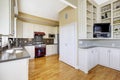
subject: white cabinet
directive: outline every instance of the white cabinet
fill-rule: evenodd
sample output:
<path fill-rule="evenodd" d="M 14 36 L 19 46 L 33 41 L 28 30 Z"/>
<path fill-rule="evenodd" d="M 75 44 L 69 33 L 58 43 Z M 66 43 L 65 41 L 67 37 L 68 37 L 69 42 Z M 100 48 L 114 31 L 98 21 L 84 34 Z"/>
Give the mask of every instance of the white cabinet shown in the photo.
<path fill-rule="evenodd" d="M 30 55 L 30 58 L 33 59 L 34 59 L 35 55 L 35 46 L 25 46 L 25 48 Z"/>
<path fill-rule="evenodd" d="M 120 70 L 120 50 L 118 49 L 111 49 L 110 54 L 110 68 L 117 69 L 115 70 Z"/>
<path fill-rule="evenodd" d="M 23 22 L 17 19 L 16 22 L 16 38 L 23 38 Z"/>
<path fill-rule="evenodd" d="M 59 45 L 54 45 L 53 48 L 53 53 L 57 53 L 56 54 L 58 53 L 58 48 L 57 50 L 58 46 Z"/>
<path fill-rule="evenodd" d="M 87 72 L 98 64 L 108 67 L 112 68 L 113 69 L 120 70 L 120 50 L 119 49 L 111 48 L 99 47 L 97 48 L 83 49 L 79 49 L 79 69 L 84 72 L 87 73 L 89 73 Z"/>
<path fill-rule="evenodd" d="M 42 29 L 40 25 L 36 24 L 32 25 L 34 26 L 33 31 L 36 32 L 43 32 L 43 30 L 44 26 Z"/>
<path fill-rule="evenodd" d="M 34 29 L 33 24 L 29 23 L 27 23 L 23 22 L 23 38 L 33 38 L 34 36 L 33 27 Z"/>
<path fill-rule="evenodd" d="M 13 10 L 13 0 L 0 0 L 0 12 L 1 10 L 0 15 L 0 34 L 8 35 L 12 33 L 14 32 L 12 32 L 14 28 L 13 29 L 14 24 L 13 26 L 14 22 L 14 13 L 12 12 Z"/>
<path fill-rule="evenodd" d="M 6 62 L 0 63 L 0 80 L 28 80 L 28 72 L 29 74 L 28 69 L 28 64 L 29 66 L 28 62 L 29 63 L 28 59 L 22 59 L 18 60 L 15 60 Z"/>
<path fill-rule="evenodd" d="M 99 58 L 99 64 L 104 66 L 109 67 L 113 69 L 120 70 L 120 50 L 119 49 L 111 48 L 100 48 L 99 51 L 100 49 Z"/>
<path fill-rule="evenodd" d="M 110 50 L 112 49 L 108 48 L 98 48 L 100 49 L 99 58 L 99 64 L 105 66 L 109 67 L 109 62 Z"/>
<path fill-rule="evenodd" d="M 57 45 L 46 45 L 46 56 L 48 56 L 52 55 L 57 54 Z"/>
<path fill-rule="evenodd" d="M 76 32 L 77 29 L 76 28 L 76 23 L 72 23 L 62 26 L 61 25 L 59 29 L 60 31 L 60 48 L 59 46 L 60 54 L 59 53 L 60 59 L 59 57 L 60 61 L 62 61 L 74 67 L 76 67 L 77 61 L 76 62 L 77 56 L 77 49 L 76 51 L 77 47 L 77 40 L 75 39 L 77 39 L 76 35 L 77 37 Z"/>
<path fill-rule="evenodd" d="M 93 24 L 97 22 L 97 16 L 98 18 L 97 14 L 97 10 L 98 6 L 93 0 L 78 0 L 78 18 L 79 16 L 78 20 L 79 26 L 78 24 L 79 28 L 78 26 L 79 32 L 79 39 L 82 39 L 93 38 Z"/>
<path fill-rule="evenodd" d="M 84 72 L 87 73 L 88 73 L 88 59 L 89 55 L 88 57 L 88 51 L 85 49 L 79 49 L 79 69 Z"/>
<path fill-rule="evenodd" d="M 86 73 L 89 73 L 87 72 L 98 64 L 98 55 L 97 48 L 94 48 L 90 49 L 79 49 L 79 69 Z"/>
<path fill-rule="evenodd" d="M 93 49 L 89 49 L 88 52 L 88 57 L 89 55 L 88 60 L 89 65 L 88 68 L 89 70 L 96 66 L 98 63 L 98 53 L 97 48 L 91 48 Z"/>

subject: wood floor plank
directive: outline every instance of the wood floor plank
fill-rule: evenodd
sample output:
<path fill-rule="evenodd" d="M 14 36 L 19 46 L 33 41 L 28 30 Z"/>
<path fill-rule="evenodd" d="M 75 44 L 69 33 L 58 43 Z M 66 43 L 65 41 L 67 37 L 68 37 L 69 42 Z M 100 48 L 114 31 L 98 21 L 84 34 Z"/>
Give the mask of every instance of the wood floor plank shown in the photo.
<path fill-rule="evenodd" d="M 53 55 L 55 56 L 45 57 L 37 58 L 29 61 L 29 80 L 120 80 L 120 71 L 114 70 L 113 69 L 102 66 L 99 65 L 94 68 L 87 74 L 86 74 L 79 70 L 77 70 L 70 66 L 64 63 L 59 61 L 58 58 L 59 56 L 57 55 Z"/>

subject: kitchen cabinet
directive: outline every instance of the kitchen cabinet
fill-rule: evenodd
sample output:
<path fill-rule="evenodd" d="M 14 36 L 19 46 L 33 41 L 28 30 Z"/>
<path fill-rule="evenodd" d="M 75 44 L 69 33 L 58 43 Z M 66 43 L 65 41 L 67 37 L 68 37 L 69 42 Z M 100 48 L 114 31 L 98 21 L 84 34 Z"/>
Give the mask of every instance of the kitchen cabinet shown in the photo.
<path fill-rule="evenodd" d="M 46 56 L 48 56 L 53 55 L 58 53 L 57 50 L 57 45 L 52 44 L 50 45 L 46 45 Z"/>
<path fill-rule="evenodd" d="M 33 59 L 35 58 L 35 46 L 25 46 L 25 48 L 28 52 L 30 54 L 30 58 Z"/>
<path fill-rule="evenodd" d="M 10 61 L 6 62 L 0 63 L 0 80 L 28 80 L 28 72 L 29 74 L 28 70 L 29 60 L 27 59 L 21 59 L 19 60 Z"/>
<path fill-rule="evenodd" d="M 33 30 L 35 31 L 33 32 L 43 32 L 43 28 L 40 28 L 40 25 L 36 24 L 32 25 L 34 26 Z"/>
<path fill-rule="evenodd" d="M 109 67 L 109 63 L 110 51 L 112 49 L 108 48 L 98 48 L 100 49 L 99 54 L 99 64 L 104 66 Z"/>
<path fill-rule="evenodd" d="M 16 38 L 23 38 L 23 22 L 17 19 L 16 20 Z"/>
<path fill-rule="evenodd" d="M 89 55 L 88 57 L 88 51 L 85 49 L 79 49 L 79 62 L 78 60 L 79 64 L 79 69 L 84 72 L 87 73 L 88 73 L 89 69 L 88 71 L 88 59 Z"/>
<path fill-rule="evenodd" d="M 100 65 L 108 67 L 116 70 L 120 70 L 120 50 L 118 49 L 112 48 L 98 47 L 96 48 L 83 49 L 79 49 L 79 69 L 84 72 L 87 73 L 89 73 L 87 72 L 98 64 L 100 64 Z"/>
<path fill-rule="evenodd" d="M 79 26 L 78 24 L 79 34 L 79 39 L 89 39 L 93 38 L 93 24 L 99 21 L 97 21 L 98 15 L 97 17 L 98 13 L 97 15 L 98 4 L 97 4 L 92 0 L 78 0 L 78 18 L 79 16 L 78 20 Z"/>
<path fill-rule="evenodd" d="M 93 48 L 91 49 L 79 49 L 79 69 L 84 72 L 87 73 L 89 73 L 87 72 L 98 64 L 98 55 L 97 48 Z"/>
<path fill-rule="evenodd" d="M 45 32 L 46 36 L 45 34 L 44 38 L 48 38 L 48 34 L 52 33 L 53 34 L 57 34 L 57 28 L 55 27 L 50 26 L 46 26 L 35 24 L 24 22 L 20 20 L 17 19 L 16 24 L 16 37 L 19 38 L 34 38 L 34 32 Z"/>
<path fill-rule="evenodd" d="M 120 70 L 120 50 L 119 49 L 111 48 L 100 48 L 99 59 L 99 64 L 104 66 L 109 67 L 113 69 Z"/>
<path fill-rule="evenodd" d="M 110 66 L 109 64 L 110 68 L 112 68 L 118 70 L 120 70 L 120 50 L 118 49 L 111 49 L 110 54 Z"/>
<path fill-rule="evenodd" d="M 2 34 L 7 35 L 15 33 L 14 32 L 14 3 L 13 5 L 14 1 L 13 3 L 14 0 L 0 0 L 0 12 L 1 10 L 0 15 L 0 34 Z"/>
<path fill-rule="evenodd" d="M 88 59 L 89 66 L 88 67 L 89 70 L 96 66 L 98 63 L 98 55 L 97 48 L 91 48 L 93 49 L 89 49 L 88 54 L 89 58 Z"/>
<path fill-rule="evenodd" d="M 62 61 L 74 67 L 76 67 L 77 61 L 76 62 L 77 56 L 77 40 L 76 29 L 77 31 L 76 26 L 76 22 L 73 22 L 75 23 L 71 23 L 63 26 L 60 26 L 59 31 L 60 29 L 60 39 L 59 37 L 60 41 L 60 45 L 59 49 L 60 53 L 59 56 L 60 54 L 60 59 L 59 57 L 60 61 Z"/>
<path fill-rule="evenodd" d="M 27 23 L 23 22 L 23 38 L 34 38 L 34 33 L 33 28 L 34 30 L 33 24 L 29 23 Z"/>

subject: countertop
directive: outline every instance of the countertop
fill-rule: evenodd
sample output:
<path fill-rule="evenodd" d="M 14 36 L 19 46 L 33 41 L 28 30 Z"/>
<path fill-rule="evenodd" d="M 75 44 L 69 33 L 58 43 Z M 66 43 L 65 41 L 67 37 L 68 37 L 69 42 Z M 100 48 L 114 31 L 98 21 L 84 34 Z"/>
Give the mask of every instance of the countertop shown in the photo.
<path fill-rule="evenodd" d="M 28 44 L 26 45 L 24 46 L 33 46 L 42 45 L 40 44 Z M 52 44 L 44 44 L 47 45 L 59 45 L 56 43 Z"/>
<path fill-rule="evenodd" d="M 113 48 L 120 49 L 120 46 L 110 46 L 104 45 L 106 46 L 97 45 L 91 46 L 93 45 L 89 46 L 83 46 L 78 48 L 84 49 L 88 49 L 98 47 L 102 47 L 109 48 Z"/>
<path fill-rule="evenodd" d="M 31 56 L 29 54 L 23 46 L 23 48 L 19 50 L 21 51 L 16 53 L 15 51 L 12 53 L 8 53 L 7 51 L 8 49 L 0 52 L 0 63 L 5 62 L 17 60 L 29 58 Z M 16 51 L 19 51 L 17 48 Z"/>
<path fill-rule="evenodd" d="M 79 48 L 86 49 L 98 47 L 112 48 L 120 49 L 120 40 L 116 39 L 118 40 L 113 39 L 115 40 L 111 39 L 101 40 L 89 40 L 85 39 L 87 40 L 79 40 L 78 44 L 79 46 Z"/>

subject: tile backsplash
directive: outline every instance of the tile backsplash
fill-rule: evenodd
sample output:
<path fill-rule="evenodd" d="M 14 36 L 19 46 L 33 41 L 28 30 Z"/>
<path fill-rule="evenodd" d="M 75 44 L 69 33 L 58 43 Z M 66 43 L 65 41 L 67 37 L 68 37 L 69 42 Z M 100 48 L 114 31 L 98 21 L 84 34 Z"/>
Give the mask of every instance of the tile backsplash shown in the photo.
<path fill-rule="evenodd" d="M 79 40 L 79 44 L 78 42 L 80 48 L 81 47 L 87 47 L 94 46 L 101 47 L 99 46 L 112 47 L 120 47 L 120 40 L 118 39 L 105 39 L 101 40 Z"/>

